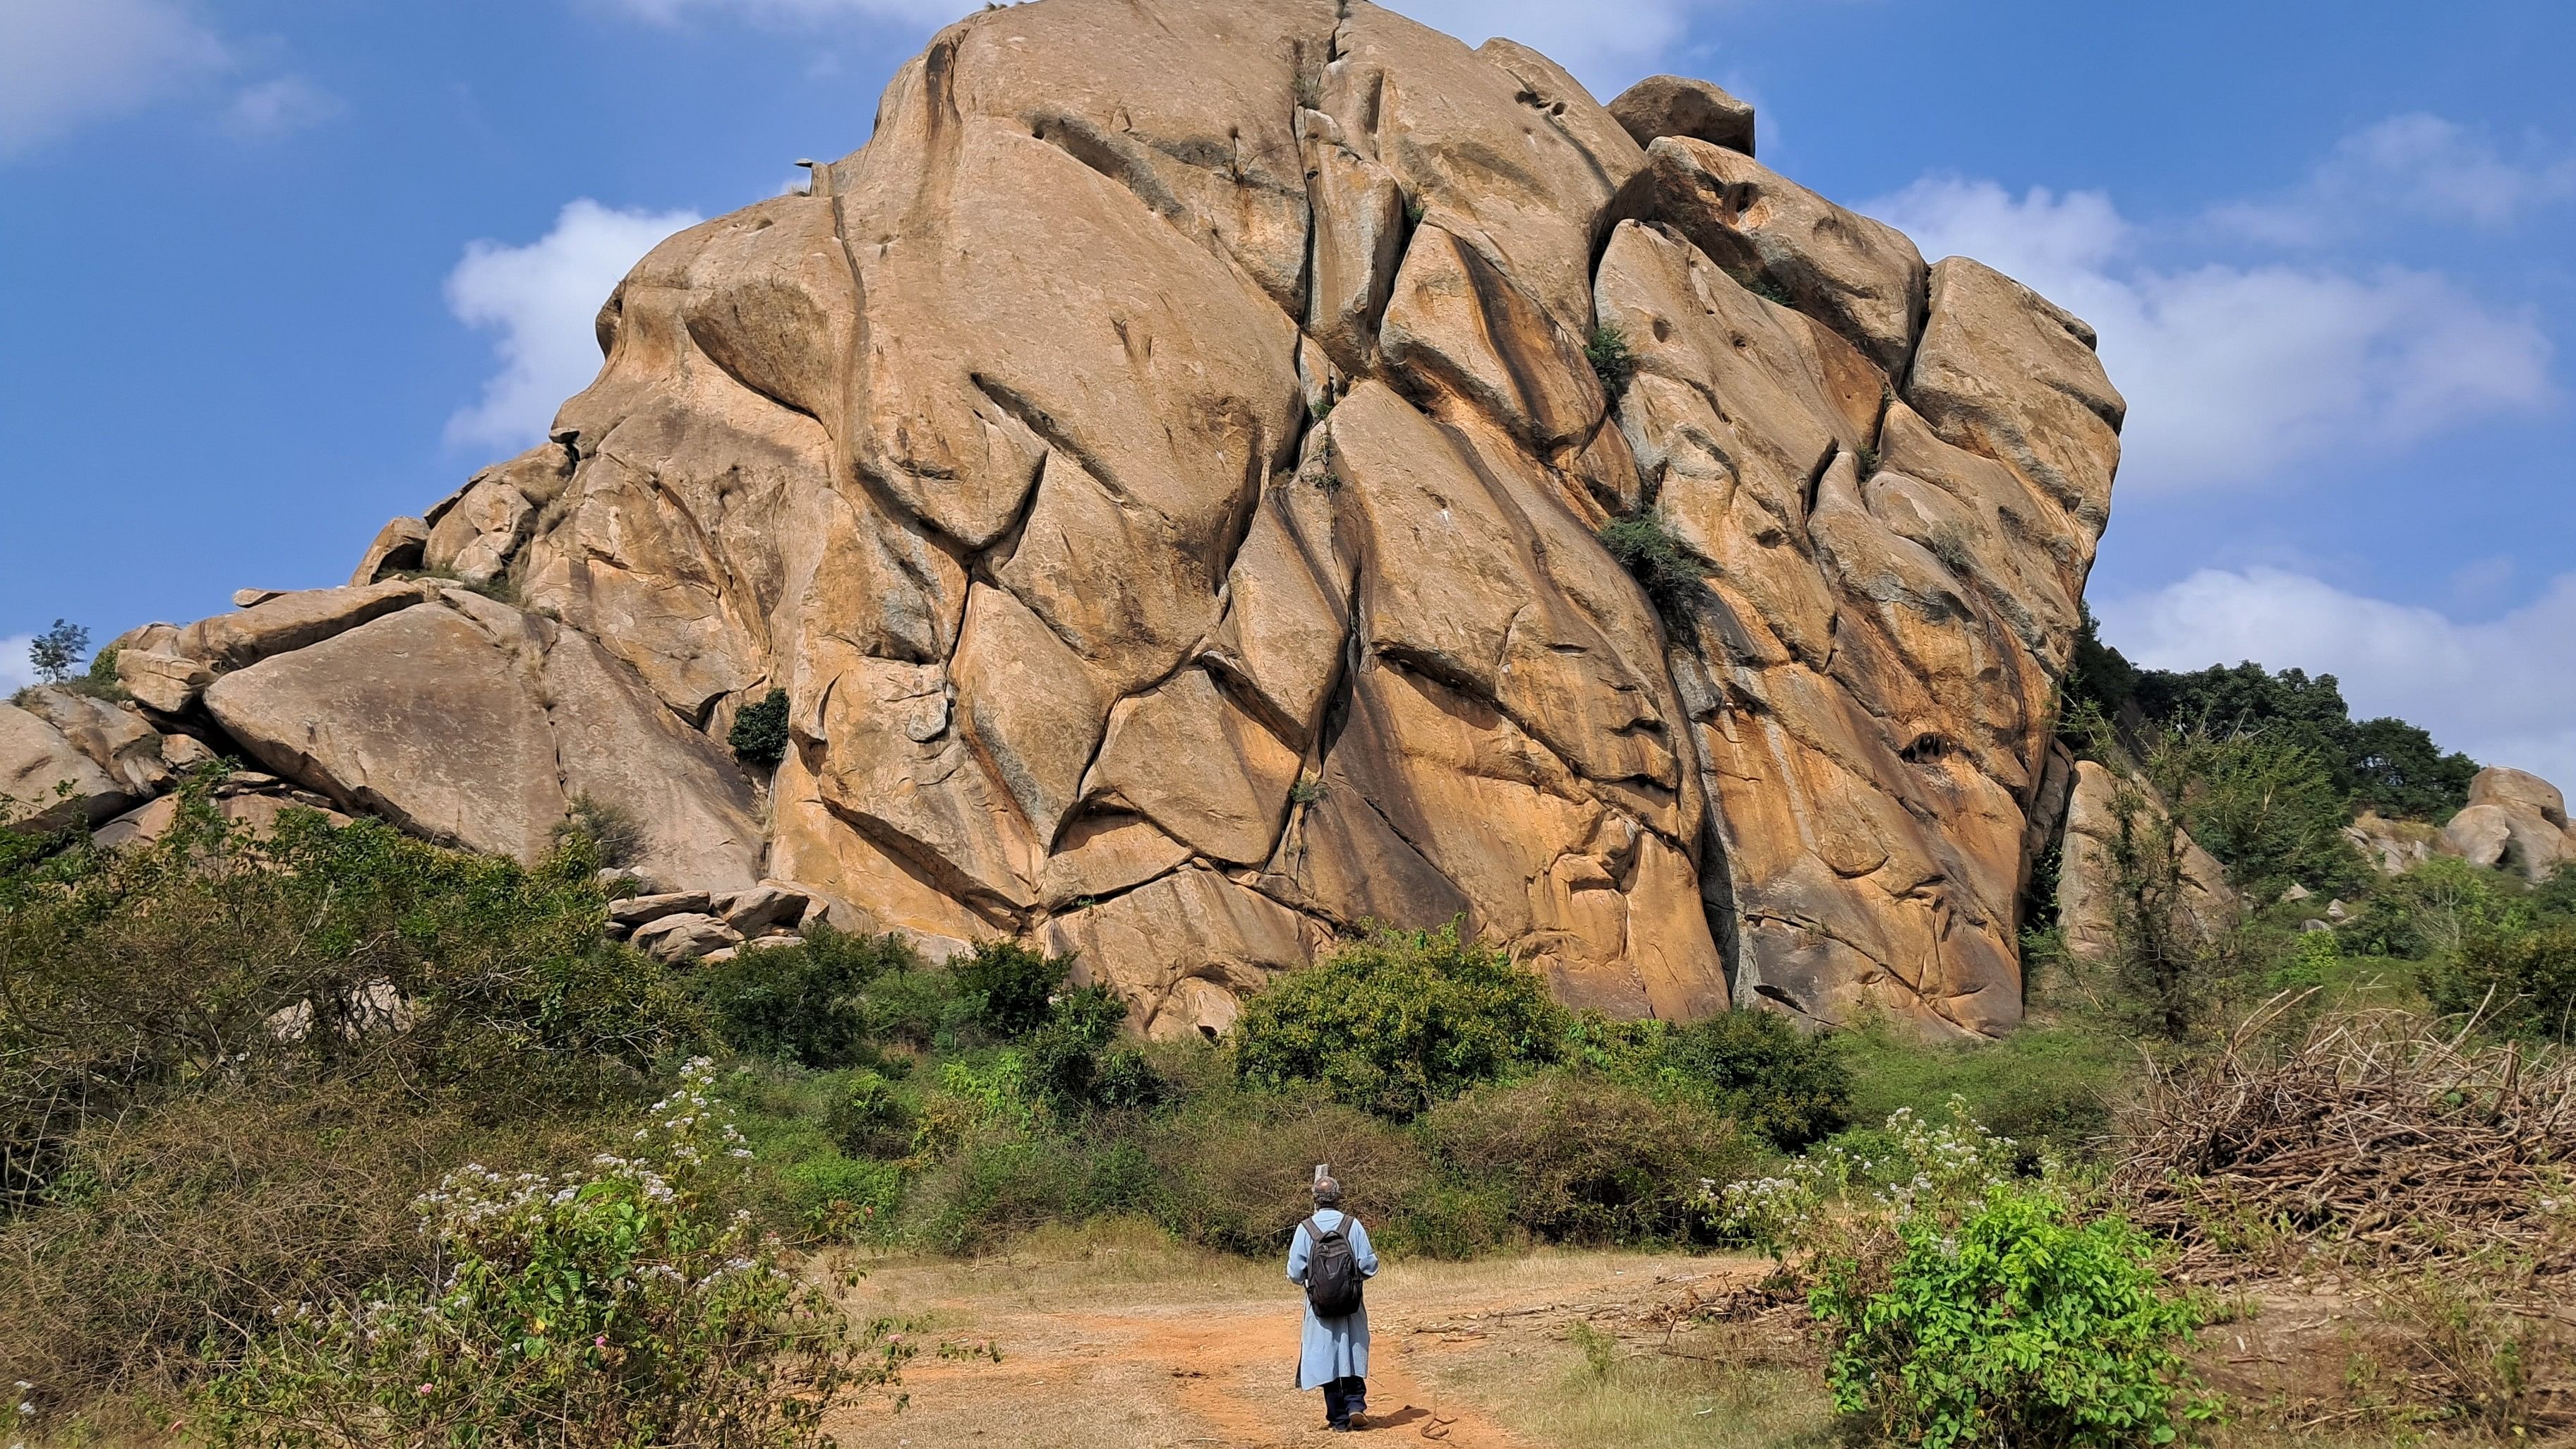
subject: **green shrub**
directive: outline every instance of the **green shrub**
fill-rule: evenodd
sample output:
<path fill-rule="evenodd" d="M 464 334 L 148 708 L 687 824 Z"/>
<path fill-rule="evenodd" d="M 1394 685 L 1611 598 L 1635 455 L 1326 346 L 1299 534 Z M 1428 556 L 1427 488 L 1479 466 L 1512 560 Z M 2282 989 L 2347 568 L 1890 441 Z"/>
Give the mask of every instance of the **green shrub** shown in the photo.
<path fill-rule="evenodd" d="M 1932 1213 L 1910 1214 L 1895 1225 L 1901 1248 L 1886 1266 L 1854 1260 L 1827 1264 L 1810 1296 L 1811 1309 L 1834 1341 L 1828 1373 L 1837 1408 L 1869 1415 L 1889 1440 L 1936 1449 L 1976 1445 L 2120 1446 L 2170 1443 L 2210 1415 L 2176 1349 L 2202 1325 L 2205 1315 L 2194 1299 L 2165 1292 L 2147 1239 L 2124 1220 L 2109 1215 L 2079 1222 L 2063 1199 L 2042 1187 L 2002 1183 L 1954 1222 Z"/>
<path fill-rule="evenodd" d="M 1069 972 L 1073 958 L 1049 956 L 1005 939 L 979 942 L 968 956 L 951 963 L 950 970 L 975 1022 L 1003 1040 L 1019 1037 L 1035 1030 L 1048 1021 L 1050 1000 Z"/>
<path fill-rule="evenodd" d="M 1829 1144 L 1790 1164 L 1784 1176 L 1733 1183 L 1703 1200 L 1720 1231 L 1771 1251 L 1807 1290 L 1837 1406 L 1892 1442 L 1922 1445 L 2120 1446 L 2171 1443 L 2211 1413 L 2177 1352 L 2205 1320 L 2198 1300 L 2165 1291 L 2147 1239 L 2118 1216 L 2080 1214 L 2058 1178 L 2016 1179 L 2019 1145 L 1980 1126 L 1955 1096 L 1940 1118 L 1899 1110 L 1879 1129 L 1868 1156 Z"/>
<path fill-rule="evenodd" d="M 2576 923 L 2560 922 L 2534 929 L 2510 930 L 2488 928 L 2471 931 L 2454 955 L 2430 963 L 2422 973 L 2424 990 L 2437 1011 L 2449 1014 L 2477 1013 L 2481 1028 L 2494 1034 L 2541 1041 L 2567 1042 L 2576 1026 Z"/>
<path fill-rule="evenodd" d="M 2290 739 L 2263 734 L 2214 735 L 2197 731 L 2157 730 L 2146 752 L 2146 770 L 2188 833 L 2226 867 L 2230 882 L 2259 902 L 2276 899 L 2293 883 L 2324 894 L 2358 891 L 2366 882 L 2366 867 L 2341 830 L 2352 819 L 2352 808 L 2322 756 Z"/>
<path fill-rule="evenodd" d="M 1106 988 L 1094 985 L 1062 993 L 1051 1005 L 1047 1022 L 1025 1040 L 1032 1089 L 1039 1100 L 1059 1115 L 1072 1115 L 1089 1109 L 1140 1110 L 1160 1105 L 1170 1094 L 1170 1088 L 1140 1050 L 1112 1047 L 1128 1012 L 1124 1001 Z"/>
<path fill-rule="evenodd" d="M 698 1039 L 705 1022 L 665 968 L 605 939 L 605 904 L 592 855 L 577 848 L 533 867 L 429 846 L 372 820 L 337 826 L 315 811 L 287 810 L 266 839 L 218 817 L 199 778 L 182 794 L 180 819 L 160 842 L 117 852 L 82 846 L 49 854 L 0 848 L 0 1124 L 0 1201 L 26 1199 L 47 1182 L 67 1141 L 91 1121 L 233 1082 L 327 1080 L 389 1070 L 423 1091 L 454 1092 L 487 1119 L 621 1099 L 651 1063 Z"/>
<path fill-rule="evenodd" d="M 1698 1215 L 1694 1203 L 1705 1180 L 1732 1181 L 1752 1166 L 1758 1154 L 1728 1117 L 1697 1101 L 1665 1097 L 1593 1076 L 1556 1071 L 1517 1085 L 1485 1087 L 1432 1109 L 1417 1124 L 1431 1155 L 1458 1189 L 1496 1193 L 1504 1220 L 1521 1232 L 1545 1241 L 1603 1244 L 1671 1241 L 1689 1237 Z"/>
<path fill-rule="evenodd" d="M 842 1152 L 853 1158 L 898 1159 L 910 1153 L 919 1122 L 919 1112 L 890 1079 L 875 1071 L 861 1071 L 841 1091 L 828 1110 L 825 1128 Z"/>
<path fill-rule="evenodd" d="M 1785 1151 L 1796 1151 L 1848 1125 L 1853 1075 L 1844 1060 L 1840 1035 L 1802 1031 L 1774 1012 L 1753 1010 L 1724 1013 L 1662 1032 L 1655 1056 L 1659 1082 L 1699 1100 Z"/>
<path fill-rule="evenodd" d="M 728 745 L 742 762 L 766 768 L 774 768 L 782 761 L 790 741 L 788 725 L 789 698 L 785 690 L 773 688 L 759 701 L 743 706 L 737 713 L 727 737 Z"/>
<path fill-rule="evenodd" d="M 2139 1064 L 2135 1046 L 2116 1033 L 2080 1025 L 2031 1022 L 1996 1042 L 1929 1042 L 1904 1027 L 1874 1020 L 1842 1035 L 1841 1046 L 1854 1078 L 1848 1115 L 1856 1122 L 1877 1123 L 1909 1105 L 1961 1098 L 1971 1116 L 2021 1143 L 2070 1153 L 2099 1136 L 2108 1128 L 2112 1105 Z"/>
<path fill-rule="evenodd" d="M 1264 1256 L 1286 1250 L 1290 1231 L 1313 1210 L 1307 1191 L 1315 1163 L 1326 1163 L 1346 1187 L 1346 1206 L 1363 1218 L 1382 1251 L 1398 1254 L 1431 1250 L 1408 1226 L 1408 1210 L 1435 1182 L 1435 1170 L 1417 1135 L 1355 1108 L 1323 1099 L 1318 1093 L 1276 1094 L 1221 1086 L 1187 1100 L 1177 1111 L 1148 1125 L 1138 1139 L 1161 1192 L 1152 1214 L 1185 1241 L 1232 1252 Z M 1460 1256 L 1502 1241 L 1494 1238 L 1444 1245 Z"/>
<path fill-rule="evenodd" d="M 472 1103 L 412 1093 L 395 1080 L 228 1084 L 145 1111 L 96 1120 L 68 1144 L 64 1166 L 38 1204 L 0 1221 L 0 1380 L 32 1380 L 44 1405 L 76 1409 L 102 1395 L 169 1393 L 196 1372 L 200 1345 L 212 1334 L 229 1352 L 242 1346 L 238 1327 L 270 1324 L 279 1308 L 346 1297 L 381 1275 L 428 1272 L 436 1244 L 422 1239 L 406 1204 L 472 1155 L 545 1167 L 582 1160 L 610 1124 L 587 1113 L 489 1126 L 473 1121 Z"/>
<path fill-rule="evenodd" d="M 1286 975 L 1247 1002 L 1235 1032 L 1239 1071 L 1247 1082 L 1285 1088 L 1310 1084 L 1332 1099 L 1401 1121 L 1466 1090 L 1559 1055 L 1568 1018 L 1537 977 L 1490 948 L 1463 941 L 1454 923 L 1433 934 L 1381 931 L 1344 947 L 1322 964 Z"/>
<path fill-rule="evenodd" d="M 1656 608 L 1669 621 L 1678 621 L 1689 606 L 1705 589 L 1704 577 L 1712 566 L 1686 543 L 1657 509 L 1651 508 L 1604 524 L 1596 534 L 1605 549 L 1640 585 Z"/>
<path fill-rule="evenodd" d="M 589 1175 L 508 1177 L 469 1164 L 416 1204 L 449 1272 L 440 1283 L 400 1278 L 377 1284 L 362 1303 L 306 1309 L 217 1372 L 203 1390 L 199 1428 L 214 1445 L 296 1446 L 425 1443 L 593 1446 L 780 1446 L 824 1444 L 823 1417 L 848 1390 L 890 1382 L 909 1351 L 886 1323 L 856 1329 L 836 1305 L 783 1268 L 775 1244 L 716 1206 L 721 1179 L 745 1150 L 711 1108 L 712 1070 L 694 1062 L 627 1156 L 600 1156 Z"/>
<path fill-rule="evenodd" d="M 2479 933 L 2518 928 L 2526 919 L 2521 888 L 2507 876 L 2452 857 L 2436 856 L 2397 876 L 2383 877 L 2373 883 L 2360 910 L 2335 931 L 2340 945 L 2349 954 L 2419 959 L 2450 956 Z"/>
<path fill-rule="evenodd" d="M 741 951 L 730 960 L 698 968 L 694 988 L 716 1018 L 724 1038 L 738 1050 L 825 1069 L 876 1061 L 872 1042 L 881 1027 L 862 992 L 882 978 L 920 969 L 919 958 L 907 942 L 894 935 L 845 934 L 818 924 L 798 944 Z"/>
<path fill-rule="evenodd" d="M 1585 355 L 1611 401 L 1615 403 L 1622 397 L 1635 377 L 1637 362 L 1623 329 L 1615 324 L 1605 323 L 1594 327 L 1585 342 Z"/>
<path fill-rule="evenodd" d="M 777 1176 L 786 1190 L 787 1206 L 806 1242 L 841 1242 L 855 1238 L 890 1220 L 902 1192 L 902 1171 L 895 1164 L 825 1153 L 783 1166 Z"/>

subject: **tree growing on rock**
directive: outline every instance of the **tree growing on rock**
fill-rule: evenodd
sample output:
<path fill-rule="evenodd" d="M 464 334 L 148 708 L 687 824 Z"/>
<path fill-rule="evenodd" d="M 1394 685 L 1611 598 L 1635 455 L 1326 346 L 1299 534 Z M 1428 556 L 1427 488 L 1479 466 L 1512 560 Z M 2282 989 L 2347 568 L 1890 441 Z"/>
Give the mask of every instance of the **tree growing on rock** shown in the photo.
<path fill-rule="evenodd" d="M 87 653 L 90 635 L 86 628 L 58 618 L 51 627 L 33 638 L 29 650 L 30 662 L 39 679 L 45 683 L 58 684 L 69 678 L 78 663 Z"/>

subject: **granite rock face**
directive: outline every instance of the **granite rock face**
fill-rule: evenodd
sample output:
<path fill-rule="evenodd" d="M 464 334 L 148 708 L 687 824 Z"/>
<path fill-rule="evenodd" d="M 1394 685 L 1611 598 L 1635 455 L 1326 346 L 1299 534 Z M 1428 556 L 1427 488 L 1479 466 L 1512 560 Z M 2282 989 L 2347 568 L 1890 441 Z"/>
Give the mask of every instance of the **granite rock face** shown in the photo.
<path fill-rule="evenodd" d="M 124 677 L 157 720 L 204 721 L 298 786 L 446 840 L 529 855 L 578 796 L 611 794 L 647 825 L 651 879 L 715 896 L 788 881 L 840 921 L 908 931 L 938 952 L 998 934 L 1074 949 L 1156 1035 L 1223 1030 L 1242 994 L 1363 922 L 1466 925 L 1544 972 L 1564 999 L 1623 1015 L 1686 1017 L 1756 1003 L 1831 1021 L 1876 1006 L 1938 1033 L 1999 1033 L 2020 1015 L 2017 906 L 2050 790 L 2050 707 L 2109 500 L 2122 407 L 2079 320 L 1974 261 L 1943 260 L 1751 161 L 1751 112 L 1713 87 L 1661 77 L 1605 108 L 1543 55 L 1499 39 L 1475 50 L 1361 0 L 1037 0 L 948 27 L 886 89 L 872 140 L 787 194 L 681 232 L 637 264 L 597 315 L 606 365 L 536 447 L 374 539 L 348 589 L 282 595 L 206 625 L 137 631 Z M 1613 519 L 1655 519 L 1700 562 L 1653 599 L 1597 539 Z M 756 786 L 713 743 L 772 689 L 789 698 L 789 756 Z M 709 917 L 655 933 L 665 951 L 717 948 L 729 927 Z M 398 578 L 423 569 L 525 605 Z"/>
<path fill-rule="evenodd" d="M 2167 804 L 2144 779 L 2122 777 L 2090 760 L 2076 764 L 2059 869 L 2058 908 L 2067 952 L 2082 960 L 2102 960 L 2113 952 L 2122 876 L 2146 882 L 2172 904 L 2171 926 L 2185 942 L 2206 945 L 2220 941 L 2242 915 L 2242 902 L 2227 882 L 2223 867 L 2172 820 Z"/>
<path fill-rule="evenodd" d="M 2576 830 L 2571 830 L 2563 796 L 2556 786 L 2528 772 L 2502 767 L 2482 769 L 2471 781 L 2468 804 L 2446 823 L 2439 838 L 2442 851 L 2482 866 L 2518 868 L 2532 881 L 2546 880 L 2562 863 L 2576 861 Z"/>

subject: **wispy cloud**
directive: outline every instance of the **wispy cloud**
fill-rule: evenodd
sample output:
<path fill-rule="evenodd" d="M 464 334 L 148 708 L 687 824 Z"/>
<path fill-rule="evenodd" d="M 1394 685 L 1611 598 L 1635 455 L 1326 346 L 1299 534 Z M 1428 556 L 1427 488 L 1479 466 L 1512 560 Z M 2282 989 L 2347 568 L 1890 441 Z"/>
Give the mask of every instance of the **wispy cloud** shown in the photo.
<path fill-rule="evenodd" d="M 222 70 L 231 61 L 225 43 L 179 0 L 0 0 L 0 157 L 25 153 L 86 123 L 127 113 L 196 79 Z"/>
<path fill-rule="evenodd" d="M 2500 414 L 2537 409 L 2553 401 L 2552 344 L 2527 310 L 2490 307 L 2440 273 L 2384 265 L 2315 263 L 2250 266 L 2200 260 L 2161 236 L 2152 249 L 2103 192 L 2030 190 L 2016 197 L 1994 181 L 1929 176 L 1862 207 L 1912 233 L 1928 256 L 1968 255 L 2015 276 L 2094 324 L 2106 368 L 2130 402 L 2122 475 L 2126 486 L 2153 489 L 2262 482 L 2294 464 L 2411 443 Z"/>
<path fill-rule="evenodd" d="M 930 26 L 944 25 L 982 8 L 981 0 L 609 0 L 616 7 L 653 22 L 669 24 L 700 15 L 718 19 L 740 19 L 772 25 L 807 25 L 851 18 Z"/>
<path fill-rule="evenodd" d="M 34 637 L 30 633 L 0 637 L 0 698 L 36 681 L 29 656 Z"/>
<path fill-rule="evenodd" d="M 2489 621 L 2462 624 L 2435 610 L 2357 595 L 2301 573 L 2260 568 L 2241 571 L 2203 570 L 2155 592 L 2097 602 L 2106 637 L 2139 662 L 2158 668 L 2191 669 L 2250 660 L 2335 674 L 2358 715 L 2394 714 L 2430 729 L 2446 747 L 2465 750 L 2483 762 L 2527 768 L 2564 785 L 2576 786 L 2576 632 L 2576 574 L 2562 575 L 2533 602 Z"/>
<path fill-rule="evenodd" d="M 288 75 L 249 86 L 238 92 L 224 112 L 223 122 L 228 133 L 239 139 L 258 141 L 275 139 L 321 123 L 338 115 L 346 108 L 338 97 L 302 76 Z"/>
<path fill-rule="evenodd" d="M 2528 145 L 2522 157 L 2508 157 L 2488 136 L 2435 115 L 2412 113 L 2388 118 L 2345 137 L 2302 183 L 2281 196 L 2220 206 L 2211 212 L 2212 221 L 2254 239 L 2282 246 L 2315 247 L 2365 236 L 2401 212 L 2410 226 L 2458 226 L 2491 231 L 2511 226 L 2543 208 L 2576 199 L 2576 154 L 2543 154 Z"/>
<path fill-rule="evenodd" d="M 693 211 L 648 212 L 610 209 L 584 197 L 565 206 L 552 230 L 535 242 L 515 247 L 488 240 L 471 243 L 445 283 L 452 314 L 469 326 L 498 332 L 494 347 L 500 370 L 484 384 L 481 399 L 450 417 L 445 434 L 450 445 L 520 449 L 540 441 L 560 402 L 588 385 L 601 363 L 593 326 L 595 313 L 627 270 L 659 241 L 703 219 Z"/>

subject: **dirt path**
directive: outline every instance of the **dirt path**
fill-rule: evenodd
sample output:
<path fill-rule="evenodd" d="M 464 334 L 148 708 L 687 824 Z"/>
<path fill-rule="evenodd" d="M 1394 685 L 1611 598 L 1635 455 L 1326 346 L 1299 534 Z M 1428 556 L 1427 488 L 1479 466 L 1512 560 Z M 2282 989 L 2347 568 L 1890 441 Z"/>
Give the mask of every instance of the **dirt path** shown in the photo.
<path fill-rule="evenodd" d="M 1340 1442 L 1322 1434 L 1321 1394 L 1292 1388 L 1300 1305 L 1294 1286 L 1253 1266 L 1142 1241 L 1125 1244 L 1078 1243 L 970 1264 L 879 1263 L 844 1300 L 855 1314 L 914 1317 L 924 1342 L 992 1342 L 1001 1362 L 942 1360 L 927 1351 L 904 1373 L 905 1409 L 889 1417 L 884 1402 L 856 1406 L 836 1428 L 843 1442 L 944 1449 L 954 1446 L 1285 1446 Z M 1500 1263 L 1393 1265 L 1369 1289 L 1373 1336 L 1368 1428 L 1384 1442 L 1434 1442 L 1456 1449 L 1548 1449 L 1508 1428 L 1511 1405 L 1466 1400 L 1445 1379 L 1466 1361 L 1528 1360 L 1524 1377 L 1562 1375 L 1569 1326 L 1576 1318 L 1638 1329 L 1684 1298 L 1757 1273 L 1754 1265 L 1726 1260 L 1603 1254 L 1544 1254 Z"/>

